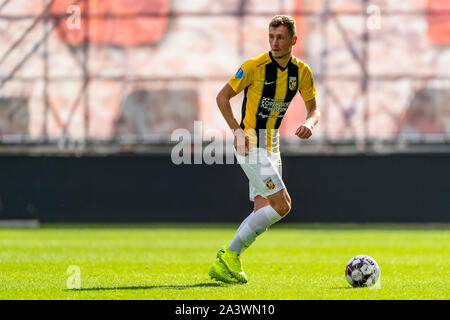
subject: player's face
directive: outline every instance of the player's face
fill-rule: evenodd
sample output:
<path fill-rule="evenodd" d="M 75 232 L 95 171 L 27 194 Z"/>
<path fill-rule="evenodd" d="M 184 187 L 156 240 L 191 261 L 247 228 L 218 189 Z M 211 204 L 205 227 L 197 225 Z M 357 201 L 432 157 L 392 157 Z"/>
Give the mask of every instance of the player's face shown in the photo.
<path fill-rule="evenodd" d="M 292 47 L 295 43 L 298 38 L 295 36 L 291 37 L 286 26 L 281 25 L 277 27 L 269 27 L 269 41 L 271 49 L 272 54 L 274 58 L 281 59 L 291 55 Z"/>

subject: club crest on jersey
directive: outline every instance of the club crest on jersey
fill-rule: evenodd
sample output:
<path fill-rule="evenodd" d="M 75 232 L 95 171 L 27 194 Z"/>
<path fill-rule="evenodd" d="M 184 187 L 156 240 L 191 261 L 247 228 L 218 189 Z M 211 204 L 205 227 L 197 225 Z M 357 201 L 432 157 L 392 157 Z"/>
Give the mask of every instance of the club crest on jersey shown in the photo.
<path fill-rule="evenodd" d="M 235 79 L 241 79 L 243 76 L 244 72 L 242 68 L 238 68 L 240 69 L 236 72 L 235 77 Z"/>
<path fill-rule="evenodd" d="M 297 77 L 289 77 L 289 89 L 291 90 L 295 90 L 297 87 Z"/>
<path fill-rule="evenodd" d="M 267 188 L 270 190 L 274 189 L 275 186 L 271 178 L 269 178 L 264 181 Z"/>

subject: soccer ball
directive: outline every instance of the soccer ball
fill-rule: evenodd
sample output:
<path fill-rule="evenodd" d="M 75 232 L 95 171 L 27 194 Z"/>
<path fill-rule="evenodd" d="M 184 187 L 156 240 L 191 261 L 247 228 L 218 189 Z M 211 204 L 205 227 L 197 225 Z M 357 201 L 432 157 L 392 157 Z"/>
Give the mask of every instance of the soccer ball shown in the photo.
<path fill-rule="evenodd" d="M 345 270 L 345 276 L 348 283 L 354 287 L 370 287 L 374 286 L 377 282 L 379 278 L 380 274 L 380 270 L 378 265 L 374 259 L 366 255 L 357 255 L 351 259 L 347 264 Z"/>

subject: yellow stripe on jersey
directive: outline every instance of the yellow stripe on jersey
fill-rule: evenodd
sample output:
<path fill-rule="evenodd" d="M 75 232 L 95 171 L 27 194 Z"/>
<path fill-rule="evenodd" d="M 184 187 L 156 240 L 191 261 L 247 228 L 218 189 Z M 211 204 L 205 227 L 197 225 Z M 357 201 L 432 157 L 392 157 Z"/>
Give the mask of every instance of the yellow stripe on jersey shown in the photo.
<path fill-rule="evenodd" d="M 249 137 L 250 143 L 250 148 L 258 147 L 266 149 L 273 152 L 279 152 L 279 142 L 278 129 L 290 103 L 298 90 L 300 92 L 305 102 L 314 98 L 316 94 L 312 74 L 309 66 L 299 59 L 292 56 L 287 66 L 283 68 L 273 59 L 269 51 L 263 54 L 248 60 L 244 63 L 233 78 L 227 82 L 237 94 L 244 89 L 244 99 L 242 109 L 242 115 L 241 126 Z"/>

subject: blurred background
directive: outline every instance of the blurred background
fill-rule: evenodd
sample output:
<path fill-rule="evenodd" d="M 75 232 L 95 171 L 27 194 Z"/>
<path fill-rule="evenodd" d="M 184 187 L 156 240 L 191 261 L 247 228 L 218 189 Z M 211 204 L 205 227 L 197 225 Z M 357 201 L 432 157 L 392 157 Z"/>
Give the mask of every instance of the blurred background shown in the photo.
<path fill-rule="evenodd" d="M 167 213 L 166 220 L 195 218 L 201 221 L 233 220 L 244 216 L 241 211 L 218 219 L 209 215 L 222 194 L 232 187 L 239 191 L 221 211 L 234 211 L 247 202 L 247 181 L 237 166 L 175 166 L 170 161 L 172 131 L 181 128 L 193 131 L 195 121 L 202 121 L 203 129 L 220 129 L 225 137 L 227 127 L 215 103 L 217 93 L 245 60 L 269 50 L 267 32 L 269 19 L 276 14 L 287 14 L 296 18 L 299 40 L 292 53 L 310 65 L 315 79 L 318 105 L 323 116 L 310 141 L 301 141 L 292 135 L 305 116 L 305 108 L 298 94 L 293 101 L 282 124 L 282 154 L 286 156 L 284 173 L 305 212 L 295 218 L 301 221 L 354 221 L 355 217 L 363 221 L 411 220 L 424 221 L 448 221 L 450 213 L 448 202 L 450 175 L 450 0 L 191 0 L 0 0 L 0 216 L 31 216 L 50 221 L 159 220 L 162 212 Z M 239 94 L 231 104 L 239 121 L 243 95 Z M 199 214 L 187 217 L 181 204 L 185 200 Z M 299 180 L 306 179 L 314 189 L 293 189 Z M 206 189 L 211 182 L 224 188 L 210 195 Z M 320 210 L 315 207 L 318 199 L 329 205 Z M 339 201 L 352 202 L 351 208 L 339 206 Z M 389 200 L 389 207 L 377 207 Z M 431 218 L 423 212 L 436 212 Z M 167 197 L 169 203 L 158 204 Z M 323 172 L 319 178 L 312 172 Z M 179 201 L 169 201 L 175 195 Z M 188 193 L 185 182 L 191 185 Z"/>

